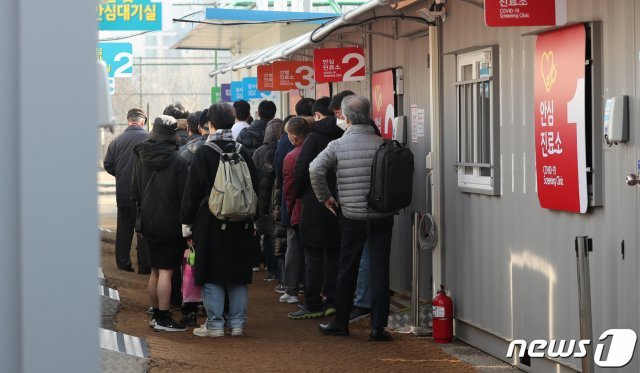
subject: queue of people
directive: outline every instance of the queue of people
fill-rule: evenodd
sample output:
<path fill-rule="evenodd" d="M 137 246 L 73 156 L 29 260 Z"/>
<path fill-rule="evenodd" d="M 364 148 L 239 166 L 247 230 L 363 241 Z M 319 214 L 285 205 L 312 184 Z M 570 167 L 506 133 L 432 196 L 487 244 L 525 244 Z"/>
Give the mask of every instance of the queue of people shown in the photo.
<path fill-rule="evenodd" d="M 265 281 L 277 281 L 278 302 L 297 305 L 286 317 L 294 320 L 333 317 L 331 322 L 320 324 L 319 331 L 326 335 L 349 335 L 349 323 L 372 314 L 370 341 L 385 341 L 391 339 L 385 329 L 389 312 L 389 261 L 393 215 L 369 209 L 366 199 L 370 184 L 373 156 L 383 141 L 371 119 L 369 99 L 344 90 L 330 98 L 303 98 L 296 105 L 296 115 L 277 119 L 276 104 L 266 100 L 259 103 L 256 121 L 250 118 L 250 104 L 241 100 L 232 104 L 216 103 L 201 111 L 190 113 L 180 104 L 171 104 L 155 119 L 150 134 L 143 130 L 147 117 L 143 110 L 133 109 L 128 112 L 129 128 L 111 143 L 104 164 L 106 170 L 116 177 L 118 212 L 116 263 L 119 269 L 133 271 L 129 254 L 134 227 L 138 235 L 138 273 L 150 275 L 148 288 L 152 314 L 150 324 L 156 331 L 185 331 L 190 326 L 197 326 L 197 303 L 181 304 L 180 288 L 181 266 L 185 263 L 187 240 L 195 249 L 194 284 L 202 287 L 202 301 L 207 318 L 205 323 L 193 330 L 194 335 L 204 337 L 243 336 L 247 317 L 248 289 L 258 255 L 266 270 Z M 169 308 L 182 305 L 182 320 L 172 319 Z"/>

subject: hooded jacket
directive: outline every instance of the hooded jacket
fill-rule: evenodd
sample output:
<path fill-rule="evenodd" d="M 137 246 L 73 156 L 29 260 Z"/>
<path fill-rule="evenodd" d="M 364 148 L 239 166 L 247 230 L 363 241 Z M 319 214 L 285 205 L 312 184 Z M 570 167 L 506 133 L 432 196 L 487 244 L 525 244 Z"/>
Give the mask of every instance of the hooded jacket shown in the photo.
<path fill-rule="evenodd" d="M 156 141 L 149 139 L 134 147 L 134 153 L 137 157 L 134 167 L 131 189 L 132 195 L 132 200 L 136 205 L 141 207 L 142 217 L 142 234 L 147 240 L 159 242 L 182 238 L 181 222 L 179 218 L 181 203 L 187 177 L 187 161 L 178 156 L 178 146 L 175 142 L 168 140 Z"/>
<path fill-rule="evenodd" d="M 264 140 L 267 123 L 261 119 L 253 121 L 249 127 L 242 129 L 236 139 L 236 141 L 242 144 L 244 148 L 248 150 L 251 156 L 255 152 L 257 148 L 263 144 Z"/>
<path fill-rule="evenodd" d="M 315 123 L 311 132 L 306 138 L 297 161 L 294 172 L 296 193 L 302 198 L 302 207 L 299 228 L 301 242 L 307 247 L 322 248 L 337 248 L 339 243 L 339 237 L 338 220 L 316 197 L 310 183 L 309 168 L 310 163 L 326 148 L 328 143 L 341 137 L 344 131 L 338 127 L 334 116 L 329 116 Z M 336 177 L 335 172 L 327 172 L 326 178 L 328 186 L 334 196 L 336 195 Z"/>

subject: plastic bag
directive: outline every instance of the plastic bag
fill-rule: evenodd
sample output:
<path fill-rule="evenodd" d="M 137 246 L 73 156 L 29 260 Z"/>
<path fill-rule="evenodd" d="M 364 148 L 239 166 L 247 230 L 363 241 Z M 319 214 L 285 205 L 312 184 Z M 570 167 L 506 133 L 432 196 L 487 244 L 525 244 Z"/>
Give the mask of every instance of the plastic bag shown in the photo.
<path fill-rule="evenodd" d="M 191 302 L 202 302 L 202 286 L 196 286 L 194 278 L 195 272 L 194 263 L 195 265 L 195 252 L 192 243 L 189 241 L 189 248 L 185 252 L 185 257 L 183 261 L 182 274 L 182 295 L 184 303 Z"/>

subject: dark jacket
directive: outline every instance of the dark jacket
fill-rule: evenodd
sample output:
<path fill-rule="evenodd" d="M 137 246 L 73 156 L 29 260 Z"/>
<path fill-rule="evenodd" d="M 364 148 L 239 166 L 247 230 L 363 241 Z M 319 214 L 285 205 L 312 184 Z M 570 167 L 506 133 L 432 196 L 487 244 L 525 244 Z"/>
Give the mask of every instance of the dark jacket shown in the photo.
<path fill-rule="evenodd" d="M 321 151 L 325 149 L 329 142 L 341 137 L 344 131 L 337 126 L 335 116 L 330 116 L 316 122 L 311 132 L 307 137 L 304 143 L 295 168 L 295 187 L 298 195 L 302 197 L 302 204 L 301 221 L 299 227 L 299 237 L 302 244 L 308 247 L 325 248 L 337 248 L 339 243 L 339 237 L 338 220 L 325 206 L 318 201 L 310 184 L 309 171 L 309 165 Z M 334 196 L 337 196 L 336 189 L 336 173 L 327 173 L 327 182 L 332 191 Z"/>
<path fill-rule="evenodd" d="M 284 130 L 284 123 L 279 119 L 273 119 L 266 127 L 264 139 L 264 144 L 257 149 L 253 154 L 253 160 L 259 175 L 258 198 L 258 202 L 256 222 L 256 227 L 259 234 L 270 234 L 271 226 L 270 222 L 271 220 L 270 215 L 271 201 L 273 186 L 275 178 L 274 168 L 274 164 L 277 142 Z"/>
<path fill-rule="evenodd" d="M 197 138 L 194 134 L 193 139 L 189 141 L 184 145 L 180 147 L 179 152 L 180 156 L 186 160 L 188 165 L 190 166 L 195 153 L 200 146 L 205 142 L 207 137 L 201 136 L 199 134 Z"/>
<path fill-rule="evenodd" d="M 201 146 L 196 152 L 192 162 L 184 193 L 180 219 L 183 224 L 191 224 L 196 253 L 195 281 L 198 286 L 205 283 L 226 284 L 246 284 L 251 283 L 252 275 L 252 267 L 255 251 L 255 242 L 253 238 L 253 222 L 226 222 L 216 219 L 211 213 L 208 206 L 208 200 L 215 178 L 219 163 L 219 153 L 207 146 Z M 255 190 L 257 184 L 257 172 L 248 151 L 243 147 L 240 151 L 248 166 Z M 227 145 L 233 146 L 231 142 L 214 142 L 224 150 Z"/>
<path fill-rule="evenodd" d="M 131 184 L 134 165 L 136 158 L 133 152 L 133 148 L 147 139 L 149 135 L 147 131 L 142 127 L 134 126 L 129 126 L 123 133 L 118 136 L 109 144 L 107 152 L 104 159 L 104 169 L 110 174 L 116 177 L 116 199 L 118 207 L 128 207 L 132 205 L 131 200 Z"/>
<path fill-rule="evenodd" d="M 286 133 L 278 140 L 277 146 L 274 167 L 277 188 L 281 191 L 280 200 L 280 223 L 288 227 L 290 223 L 290 218 L 287 212 L 286 201 L 283 194 L 283 167 L 284 159 L 288 153 L 294 149 L 293 144 L 289 140 Z"/>
<path fill-rule="evenodd" d="M 263 144 L 264 141 L 265 131 L 268 123 L 260 119 L 252 121 L 249 127 L 242 129 L 237 137 L 236 141 L 240 143 L 249 151 L 250 155 L 253 155 L 254 151 Z"/>
<path fill-rule="evenodd" d="M 134 152 L 137 157 L 134 168 L 132 184 L 132 200 L 136 205 L 141 206 L 142 216 L 142 234 L 147 240 L 159 242 L 182 238 L 181 224 L 179 218 L 182 197 L 187 176 L 187 165 L 185 160 L 178 156 L 178 147 L 175 142 L 167 140 L 157 142 L 150 139 L 134 147 Z"/>

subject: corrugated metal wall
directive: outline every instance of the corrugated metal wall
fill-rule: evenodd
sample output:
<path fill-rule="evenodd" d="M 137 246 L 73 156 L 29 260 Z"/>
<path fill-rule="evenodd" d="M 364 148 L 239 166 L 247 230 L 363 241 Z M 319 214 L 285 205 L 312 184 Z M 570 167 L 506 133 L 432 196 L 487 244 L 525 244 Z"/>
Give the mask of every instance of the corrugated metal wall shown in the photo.
<path fill-rule="evenodd" d="M 375 34 L 371 36 L 371 66 L 368 66 L 368 72 L 375 72 L 395 68 L 403 68 L 404 78 L 404 93 L 399 101 L 398 114 L 407 116 L 407 145 L 413 153 L 415 158 L 414 192 L 412 205 L 404 210 L 395 218 L 392 244 L 390 284 L 392 289 L 401 291 L 411 289 L 412 252 L 411 247 L 411 211 L 425 211 L 426 172 L 425 167 L 425 157 L 430 149 L 429 98 L 428 41 L 426 25 L 400 19 L 376 21 L 372 26 L 372 31 L 392 35 L 397 26 L 397 35 L 402 36 L 424 31 L 426 33 L 400 38 L 396 40 Z M 411 104 L 425 110 L 425 137 L 419 137 L 417 142 L 412 142 Z M 430 298 L 431 253 L 424 251 L 421 257 L 421 295 Z M 415 16 L 415 7 L 401 10 L 406 14 Z M 365 96 L 372 97 L 368 90 Z"/>
<path fill-rule="evenodd" d="M 630 143 L 604 149 L 604 205 L 582 215 L 544 210 L 539 205 L 536 192 L 534 138 L 533 85 L 535 36 L 522 36 L 536 28 L 489 28 L 484 25 L 482 8 L 461 1 L 447 1 L 447 17 L 444 27 L 444 52 L 491 45 L 499 46 L 500 84 L 500 130 L 501 196 L 489 196 L 458 192 L 453 165 L 456 160 L 455 55 L 444 55 L 444 145 L 445 209 L 444 239 L 446 263 L 446 281 L 454 298 L 458 335 L 473 335 L 465 331 L 473 326 L 502 339 L 579 339 L 578 297 L 574 237 L 586 234 L 594 239 L 594 252 L 590 255 L 593 328 L 595 339 L 605 330 L 618 327 L 638 330 L 639 322 L 638 271 L 640 264 L 638 253 L 638 191 L 623 184 L 626 174 L 636 171 L 639 135 L 635 128 L 639 100 L 637 96 L 638 1 L 568 0 L 569 22 L 602 21 L 603 39 L 603 95 L 607 97 L 624 94 L 630 95 Z M 581 365 L 578 359 L 563 359 L 564 363 L 576 368 Z M 639 371 L 636 357 L 624 371 Z M 620 247 L 623 239 L 627 250 L 623 261 Z M 596 118 L 595 131 L 601 132 L 601 118 Z M 472 344 L 479 341 L 467 337 Z"/>

